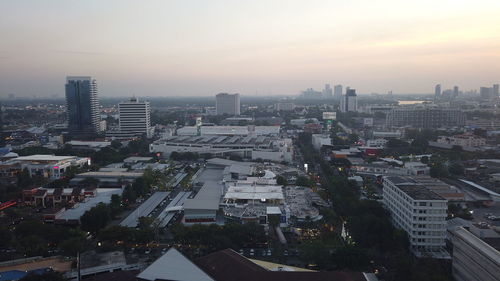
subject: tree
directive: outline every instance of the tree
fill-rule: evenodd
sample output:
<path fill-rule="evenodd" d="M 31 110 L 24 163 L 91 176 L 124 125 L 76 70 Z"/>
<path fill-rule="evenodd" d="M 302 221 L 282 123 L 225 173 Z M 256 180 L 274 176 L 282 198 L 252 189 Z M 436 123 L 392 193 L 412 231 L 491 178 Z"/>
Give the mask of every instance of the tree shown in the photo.
<path fill-rule="evenodd" d="M 134 190 L 130 184 L 125 187 L 122 195 L 123 197 L 124 202 L 127 204 L 132 204 L 136 202 L 137 196 L 136 192 Z"/>
<path fill-rule="evenodd" d="M 285 179 L 286 178 L 280 175 L 279 174 L 276 178 L 278 186 L 279 185 L 286 186 L 287 184 L 287 180 Z"/>
<path fill-rule="evenodd" d="M 150 191 L 150 187 L 144 177 L 139 177 L 134 182 L 133 181 L 132 188 L 137 196 L 143 196 Z"/>
<path fill-rule="evenodd" d="M 134 240 L 133 235 L 134 229 L 122 226 L 116 225 L 115 226 L 111 226 L 99 231 L 98 235 L 98 239 L 101 241 L 105 242 L 107 241 L 111 242 L 124 241 L 130 242 Z"/>
<path fill-rule="evenodd" d="M 17 182 L 18 186 L 22 188 L 26 188 L 32 186 L 34 182 L 33 181 L 27 168 L 24 168 L 21 172 L 17 174 Z"/>
<path fill-rule="evenodd" d="M 298 178 L 297 176 L 296 185 L 299 186 L 304 186 L 309 187 L 313 185 L 312 181 L 307 177 L 305 176 L 299 176 Z"/>
<path fill-rule="evenodd" d="M 427 164 L 429 163 L 429 157 L 427 156 L 422 156 L 420 161 L 422 162 L 420 163 Z"/>
<path fill-rule="evenodd" d="M 95 207 L 91 208 L 88 212 L 87 210 L 80 219 L 81 223 L 81 228 L 86 231 L 88 231 L 92 233 L 96 233 L 107 225 L 111 219 L 110 210 L 106 204 L 100 203 Z"/>
<path fill-rule="evenodd" d="M 359 136 L 357 134 L 353 133 L 352 135 L 351 133 L 348 137 L 349 142 L 350 144 L 355 143 L 359 140 Z"/>
<path fill-rule="evenodd" d="M 116 140 L 112 140 L 111 143 L 111 147 L 115 149 L 120 149 L 122 147 L 122 143 L 120 141 Z"/>
<path fill-rule="evenodd" d="M 430 172 L 430 176 L 433 177 L 437 178 L 444 177 L 448 177 L 449 173 L 448 174 L 448 169 L 445 167 L 443 163 L 439 162 L 438 163 L 434 163 L 431 165 Z"/>
<path fill-rule="evenodd" d="M 317 265 L 321 269 L 331 269 L 332 265 L 332 257 L 328 250 L 323 243 L 318 241 L 314 241 L 316 242 L 307 243 L 300 246 L 300 252 L 299 259 L 304 262 L 308 264 L 313 264 Z"/>
<path fill-rule="evenodd" d="M 117 194 L 113 194 L 111 197 L 110 205 L 109 206 L 110 210 L 110 214 L 113 218 L 120 214 L 120 213 L 122 210 L 122 201 L 121 197 Z"/>
<path fill-rule="evenodd" d="M 22 278 L 18 280 L 20 281 L 64 281 L 65 279 L 61 273 L 54 271 L 50 271 L 42 274 L 36 273 L 29 273 L 25 276 Z"/>
<path fill-rule="evenodd" d="M 82 252 L 84 249 L 85 241 L 85 237 L 81 236 L 79 237 L 73 237 L 65 240 L 60 243 L 59 248 L 61 248 L 66 255 L 71 256 L 76 256 L 77 252 Z"/>
<path fill-rule="evenodd" d="M 386 145 L 387 147 L 392 148 L 403 148 L 411 146 L 406 142 L 398 139 L 389 139 Z"/>
<path fill-rule="evenodd" d="M 464 173 L 464 167 L 459 163 L 454 163 L 449 166 L 449 172 L 454 175 L 463 175 Z"/>
<path fill-rule="evenodd" d="M 361 271 L 368 265 L 370 260 L 367 254 L 365 249 L 360 248 L 359 246 L 350 245 L 346 245 L 336 249 L 335 253 L 333 255 L 333 261 L 337 269 L 342 269 L 357 270 Z"/>

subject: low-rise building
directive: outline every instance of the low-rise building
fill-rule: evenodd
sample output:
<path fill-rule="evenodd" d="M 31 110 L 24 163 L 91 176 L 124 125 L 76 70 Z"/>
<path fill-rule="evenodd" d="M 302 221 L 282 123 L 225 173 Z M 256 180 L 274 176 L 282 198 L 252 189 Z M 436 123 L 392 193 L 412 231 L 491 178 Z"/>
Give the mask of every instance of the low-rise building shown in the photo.
<path fill-rule="evenodd" d="M 313 134 L 312 137 L 312 144 L 315 150 L 320 150 L 322 146 L 328 146 L 332 145 L 332 141 L 330 136 L 325 134 Z"/>
<path fill-rule="evenodd" d="M 89 180 L 95 180 L 97 187 L 124 187 L 125 185 L 133 183 L 136 179 L 142 176 L 144 172 L 139 171 L 129 172 L 113 171 L 109 172 L 103 171 L 93 171 L 74 175 L 76 176 L 69 181 L 70 186 L 77 186 L 86 185 Z"/>
<path fill-rule="evenodd" d="M 111 142 L 109 141 L 85 141 L 73 140 L 65 143 L 68 144 L 74 149 L 89 150 L 98 151 L 103 148 L 111 146 Z"/>
<path fill-rule="evenodd" d="M 437 140 L 438 143 L 453 145 L 455 145 L 465 147 L 478 147 L 485 146 L 486 144 L 486 139 L 481 137 L 476 136 L 471 134 L 461 134 L 463 135 L 447 136 L 439 136 Z"/>
<path fill-rule="evenodd" d="M 388 140 L 383 138 L 378 138 L 374 139 L 371 139 L 366 141 L 366 146 L 371 147 L 385 147 L 386 143 L 387 145 Z"/>
<path fill-rule="evenodd" d="M 374 138 L 391 138 L 398 139 L 402 137 L 403 137 L 403 133 L 400 131 L 373 131 L 372 135 L 373 135 Z"/>
<path fill-rule="evenodd" d="M 24 156 L 11 159 L 1 163 L 0 168 L 1 169 L 0 173 L 5 176 L 12 175 L 25 169 L 27 169 L 31 177 L 35 175 L 54 180 L 61 178 L 69 167 L 82 167 L 85 165 L 90 165 L 90 158 L 73 156 L 64 156 L 44 155 L 38 154 L 36 155 Z"/>
<path fill-rule="evenodd" d="M 295 105 L 294 103 L 286 102 L 279 102 L 281 103 L 276 103 L 274 106 L 275 110 L 280 111 L 293 111 L 295 109 Z"/>
<path fill-rule="evenodd" d="M 263 136 L 277 136 L 280 131 L 280 126 L 261 126 L 250 125 L 246 126 L 201 126 L 199 132 L 197 126 L 187 126 L 177 129 L 177 136 L 195 136 L 199 135 L 204 136 Z"/>
<path fill-rule="evenodd" d="M 217 155 L 228 155 L 235 154 L 245 158 L 258 159 L 281 162 L 291 162 L 293 159 L 293 144 L 291 139 L 281 139 L 274 136 L 259 136 L 175 136 L 153 142 L 150 146 L 150 153 L 162 153 L 166 156 L 174 152 L 192 152 L 201 154 L 206 153 Z"/>

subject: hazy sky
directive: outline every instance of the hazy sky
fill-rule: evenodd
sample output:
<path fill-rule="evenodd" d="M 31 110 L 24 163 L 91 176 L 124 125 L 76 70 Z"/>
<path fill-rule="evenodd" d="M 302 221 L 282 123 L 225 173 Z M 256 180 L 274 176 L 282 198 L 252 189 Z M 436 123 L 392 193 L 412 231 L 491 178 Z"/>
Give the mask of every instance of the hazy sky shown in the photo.
<path fill-rule="evenodd" d="M 361 0 L 293 1 L 253 0 L 231 1 L 205 0 L 154 1 L 96 0 L 0 0 L 0 96 L 12 93 L 21 96 L 64 94 L 65 76 L 70 75 L 90 75 L 98 79 L 100 96 L 160 96 L 213 95 L 219 92 L 238 92 L 244 94 L 295 94 L 307 87 L 322 88 L 325 83 L 349 85 L 362 93 L 393 91 L 397 93 L 431 93 L 435 84 L 440 82 L 446 89 L 458 84 L 462 90 L 500 82 L 500 0 Z"/>

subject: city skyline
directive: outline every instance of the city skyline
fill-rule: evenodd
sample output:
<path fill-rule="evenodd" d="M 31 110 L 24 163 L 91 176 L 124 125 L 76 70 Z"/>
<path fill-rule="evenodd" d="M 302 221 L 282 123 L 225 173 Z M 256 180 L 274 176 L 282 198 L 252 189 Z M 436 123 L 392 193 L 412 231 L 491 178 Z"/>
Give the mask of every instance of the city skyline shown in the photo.
<path fill-rule="evenodd" d="M 500 25 L 500 19 L 495 16 L 500 10 L 500 2 L 484 0 L 479 4 L 473 1 L 423 1 L 413 2 L 388 0 L 383 2 L 361 1 L 342 3 L 332 1 L 290 2 L 284 7 L 276 1 L 241 2 L 217 1 L 204 2 L 154 1 L 145 5 L 136 1 L 105 2 L 95 1 L 75 2 L 53 1 L 0 2 L 0 33 L 3 43 L 0 47 L 0 96 L 14 94 L 21 97 L 63 95 L 64 91 L 61 81 L 68 75 L 90 75 L 99 81 L 101 97 L 136 95 L 141 96 L 211 96 L 220 92 L 235 92 L 244 95 L 294 95 L 307 88 L 321 89 L 325 83 L 351 85 L 360 93 L 386 93 L 390 91 L 401 94 L 432 94 L 434 85 L 441 84 L 448 88 L 458 85 L 463 90 L 476 89 L 498 83 L 500 70 L 500 36 L 495 27 Z"/>

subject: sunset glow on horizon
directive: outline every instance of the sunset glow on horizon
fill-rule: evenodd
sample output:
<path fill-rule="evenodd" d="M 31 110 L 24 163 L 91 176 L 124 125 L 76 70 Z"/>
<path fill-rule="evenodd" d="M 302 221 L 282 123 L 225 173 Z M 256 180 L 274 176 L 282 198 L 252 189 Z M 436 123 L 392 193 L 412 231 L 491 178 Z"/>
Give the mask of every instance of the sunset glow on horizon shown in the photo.
<path fill-rule="evenodd" d="M 429 0 L 411 1 L 407 0 L 303 1 L 101 1 L 96 0 L 82 1 L 16 1 L 0 0 L 0 98 L 12 93 L 21 96 L 64 94 L 64 78 L 69 75 L 89 75 L 98 80 L 100 96 L 205 96 L 221 92 L 237 92 L 250 95 L 296 94 L 307 87 L 322 88 L 325 83 L 349 85 L 364 93 L 393 91 L 397 93 L 432 93 L 434 85 L 440 83 L 446 89 L 458 85 L 462 90 L 476 89 L 481 86 L 500 82 L 500 0 Z"/>

